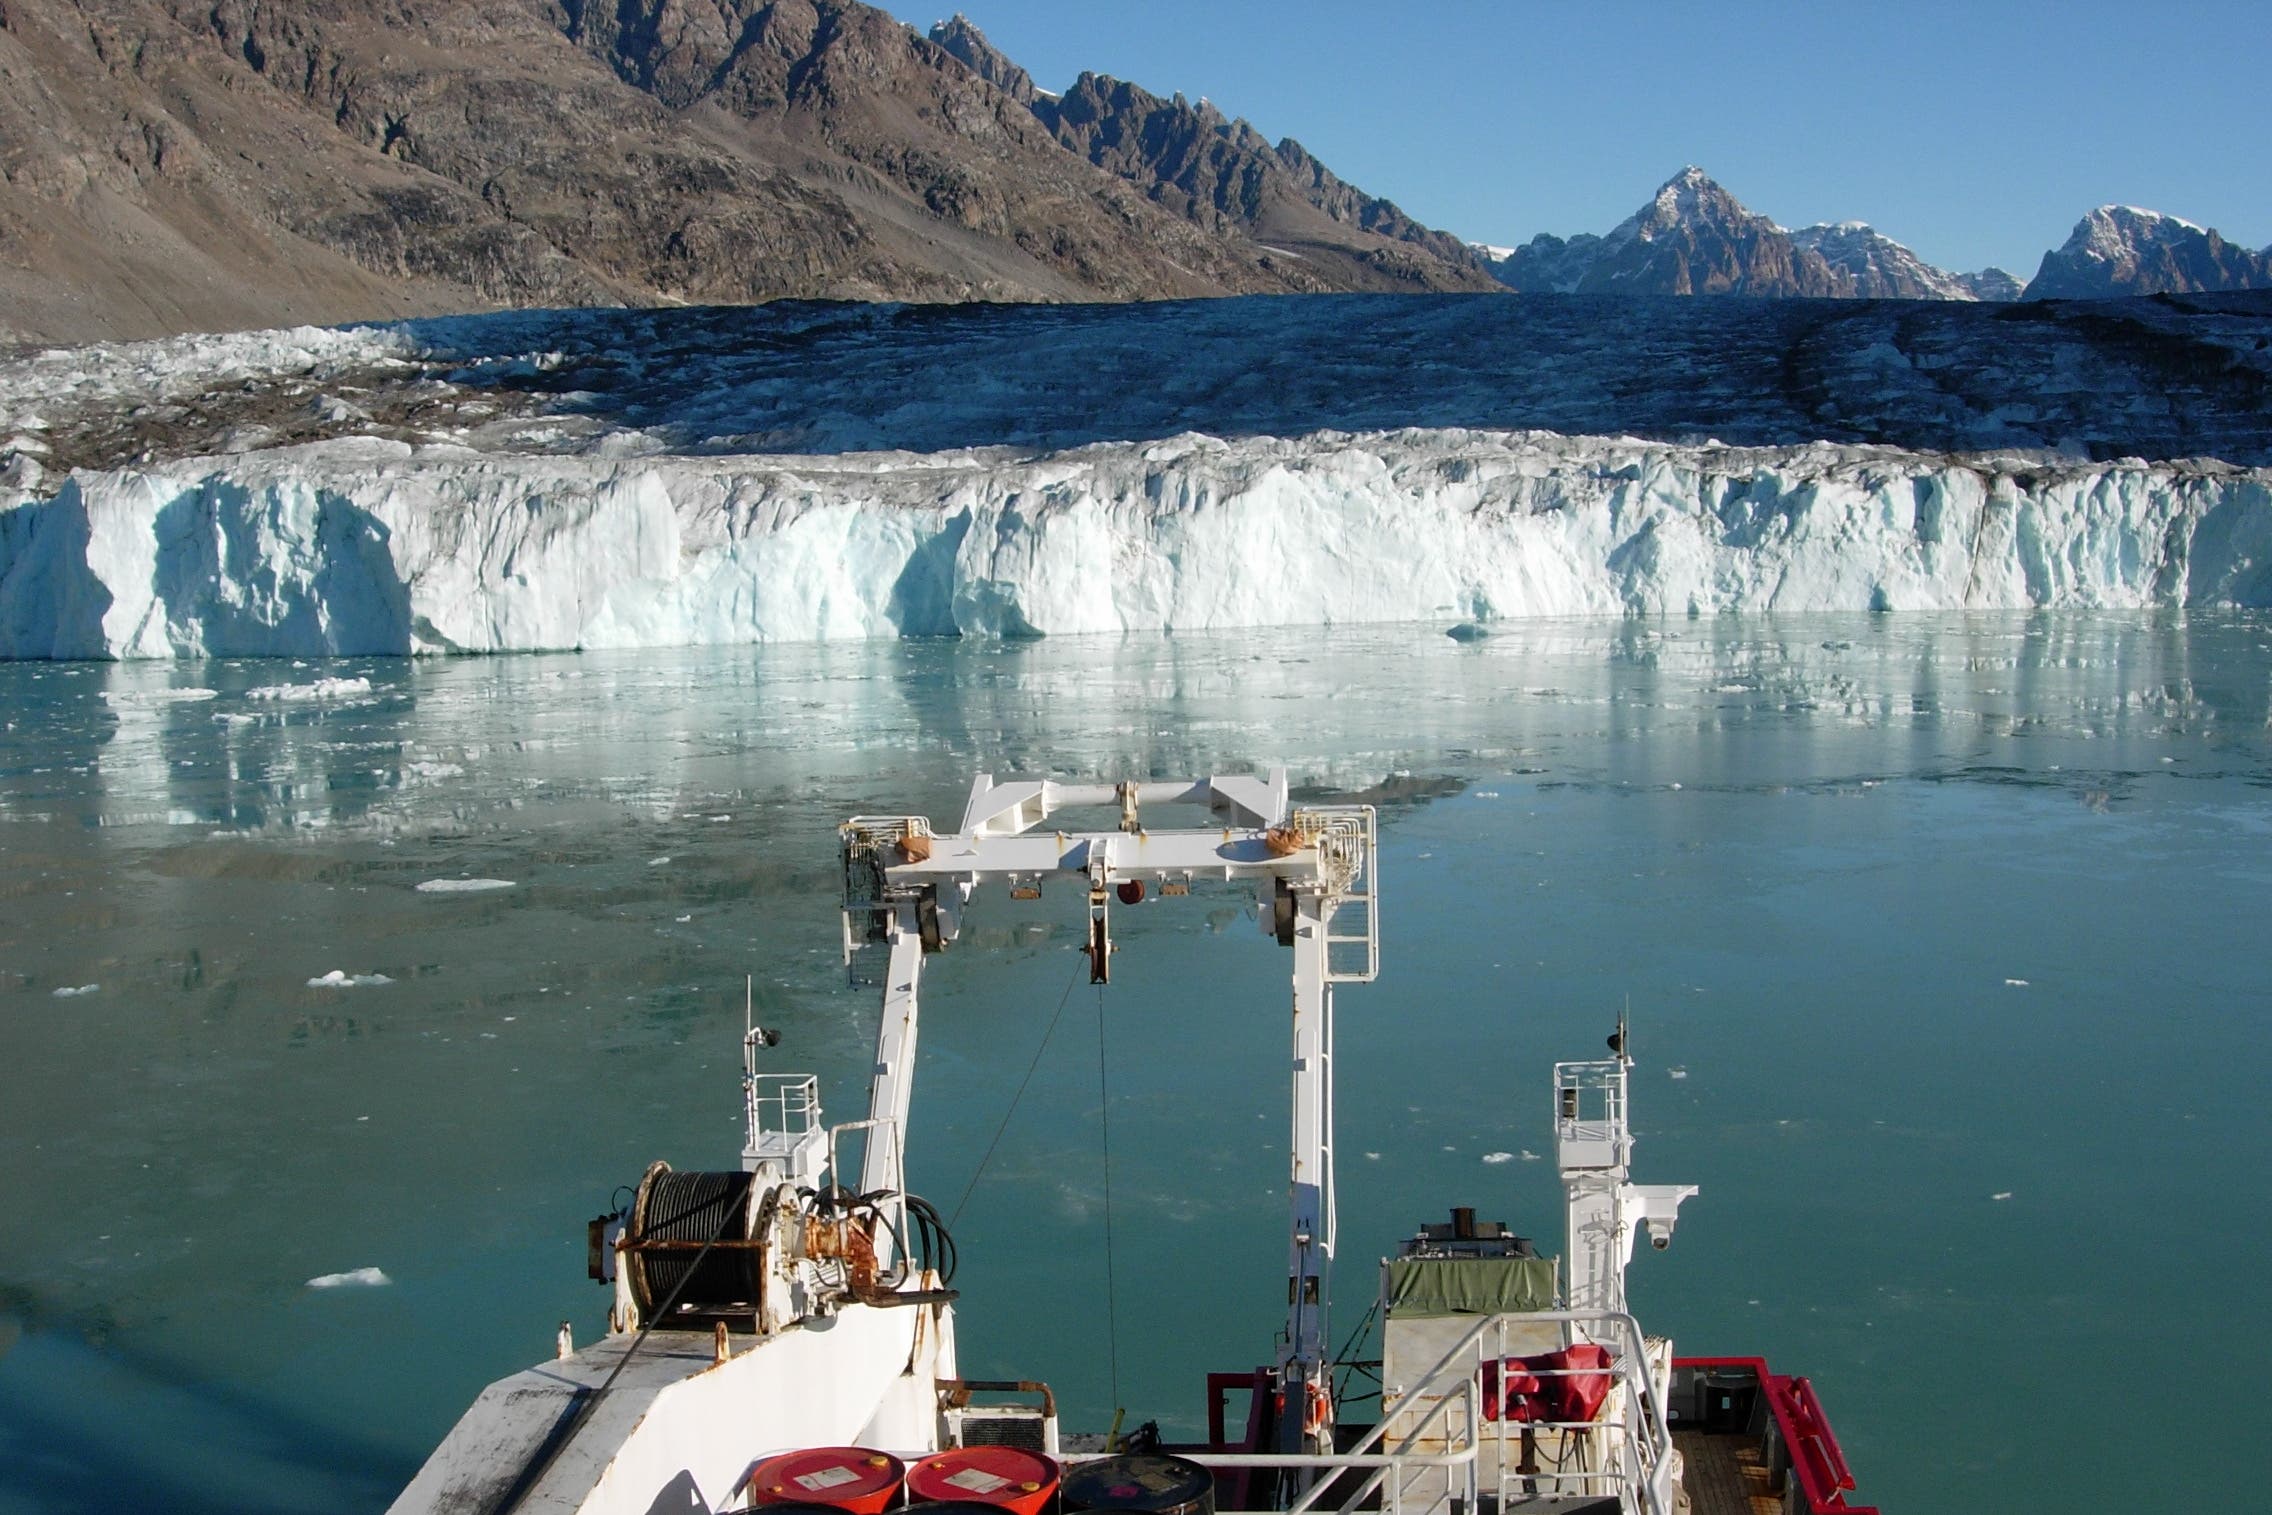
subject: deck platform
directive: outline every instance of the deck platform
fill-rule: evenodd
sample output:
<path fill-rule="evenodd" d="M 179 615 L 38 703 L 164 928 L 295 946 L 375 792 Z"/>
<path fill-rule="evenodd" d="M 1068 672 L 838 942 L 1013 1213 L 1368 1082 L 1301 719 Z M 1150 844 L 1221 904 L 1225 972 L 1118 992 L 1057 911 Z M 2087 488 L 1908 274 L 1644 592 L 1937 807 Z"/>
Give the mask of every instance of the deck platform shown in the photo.
<path fill-rule="evenodd" d="M 1712 1432 L 1699 1429 L 1675 1429 L 1673 1442 L 1684 1458 L 1683 1485 L 1689 1496 L 1691 1515 L 1783 1515 L 1783 1498 L 1770 1488 L 1771 1477 L 1759 1436 L 1733 1432 Z"/>

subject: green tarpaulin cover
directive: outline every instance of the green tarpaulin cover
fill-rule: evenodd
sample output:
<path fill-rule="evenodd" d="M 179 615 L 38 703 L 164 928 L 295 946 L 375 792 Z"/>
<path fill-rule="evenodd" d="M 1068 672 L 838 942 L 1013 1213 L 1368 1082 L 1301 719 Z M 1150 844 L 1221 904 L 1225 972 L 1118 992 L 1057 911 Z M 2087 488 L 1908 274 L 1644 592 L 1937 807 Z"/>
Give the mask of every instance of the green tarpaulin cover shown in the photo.
<path fill-rule="evenodd" d="M 1557 1261 L 1551 1258 L 1453 1259 L 1400 1259 L 1387 1262 L 1387 1300 L 1388 1312 L 1408 1318 L 1534 1311 L 1553 1308 L 1557 1276 Z"/>

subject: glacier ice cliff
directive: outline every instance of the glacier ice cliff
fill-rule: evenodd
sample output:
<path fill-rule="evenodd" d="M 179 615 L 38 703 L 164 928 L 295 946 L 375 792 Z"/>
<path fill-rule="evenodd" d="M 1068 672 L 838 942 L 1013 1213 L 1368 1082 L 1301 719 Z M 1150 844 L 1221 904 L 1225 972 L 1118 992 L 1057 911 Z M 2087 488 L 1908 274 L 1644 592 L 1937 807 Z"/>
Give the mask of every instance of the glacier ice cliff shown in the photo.
<path fill-rule="evenodd" d="M 20 658 L 470 652 L 940 635 L 995 637 L 1415 620 L 1462 621 L 1557 615 L 2272 604 L 2272 471 L 2205 464 L 2083 463 L 1827 445 L 1758 449 L 1528 433 L 1419 429 L 1292 438 L 1184 436 L 1031 455 L 978 451 L 790 456 L 501 457 L 448 447 L 350 439 L 235 456 L 74 473 L 53 496 L 0 512 L 0 656 Z"/>
<path fill-rule="evenodd" d="M 485 651 L 935 635 L 990 636 L 1561 615 L 2272 604 L 2272 294 L 1994 307 L 1903 301 L 1598 301 L 1553 297 L 1327 297 L 1068 307 L 783 304 L 746 309 L 536 312 L 0 354 L 0 657 Z"/>

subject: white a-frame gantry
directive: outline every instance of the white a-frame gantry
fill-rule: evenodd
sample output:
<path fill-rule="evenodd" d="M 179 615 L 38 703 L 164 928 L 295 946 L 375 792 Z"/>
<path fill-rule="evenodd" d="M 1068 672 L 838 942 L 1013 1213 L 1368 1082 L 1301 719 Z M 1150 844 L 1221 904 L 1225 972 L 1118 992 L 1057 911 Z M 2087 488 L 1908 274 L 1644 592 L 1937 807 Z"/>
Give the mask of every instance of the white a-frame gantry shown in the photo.
<path fill-rule="evenodd" d="M 1090 979 L 1105 983 L 1111 968 L 1110 904 L 1141 899 L 1147 889 L 1173 897 L 1206 880 L 1252 886 L 1263 929 L 1292 950 L 1292 1098 L 1288 1308 L 1285 1343 L 1279 1354 L 1282 1448 L 1330 1450 L 1332 1411 L 1326 1321 L 1334 1243 L 1332 1068 L 1334 984 L 1372 980 L 1378 971 L 1377 819 L 1370 806 L 1291 806 L 1283 768 L 1264 777 L 1219 775 L 1200 780 L 1067 784 L 1045 779 L 975 779 L 959 830 L 940 835 L 924 817 L 857 817 L 841 826 L 844 877 L 844 939 L 847 964 L 876 949 L 884 955 L 883 1010 L 872 1084 L 862 1192 L 904 1189 L 903 1150 L 918 1029 L 918 989 L 924 957 L 956 939 L 964 906 L 982 883 L 1004 882 L 1014 897 L 1033 897 L 1048 877 L 1078 877 L 1088 893 Z M 1116 810 L 1119 824 L 1104 830 L 1043 829 L 1060 811 Z M 1153 829 L 1146 817 L 1171 804 L 1210 812 L 1212 823 L 1186 829 Z"/>

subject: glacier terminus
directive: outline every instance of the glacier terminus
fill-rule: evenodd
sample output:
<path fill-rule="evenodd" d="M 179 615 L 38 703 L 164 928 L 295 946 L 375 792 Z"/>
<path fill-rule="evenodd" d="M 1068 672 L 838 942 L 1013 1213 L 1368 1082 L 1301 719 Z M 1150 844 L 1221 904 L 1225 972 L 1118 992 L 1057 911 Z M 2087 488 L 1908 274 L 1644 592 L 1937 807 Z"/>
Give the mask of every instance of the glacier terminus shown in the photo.
<path fill-rule="evenodd" d="M 1543 615 L 2272 605 L 2272 299 L 2229 295 L 1985 309 L 1900 302 L 1597 302 L 1575 297 L 1331 297 L 1114 307 L 780 305 L 732 311 L 546 312 L 18 353 L 0 369 L 0 657 L 33 658 L 459 653 L 925 636 L 1014 637 L 1394 621 L 1473 623 Z"/>

